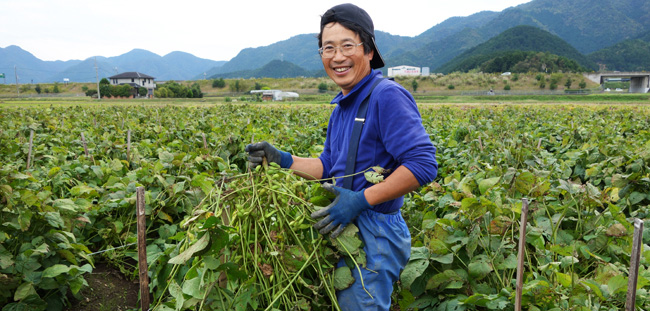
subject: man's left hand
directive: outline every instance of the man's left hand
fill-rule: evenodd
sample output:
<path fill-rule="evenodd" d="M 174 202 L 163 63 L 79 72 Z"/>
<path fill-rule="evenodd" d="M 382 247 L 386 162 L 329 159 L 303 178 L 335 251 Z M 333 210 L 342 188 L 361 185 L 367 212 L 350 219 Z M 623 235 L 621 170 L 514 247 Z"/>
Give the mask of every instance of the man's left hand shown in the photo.
<path fill-rule="evenodd" d="M 336 198 L 331 204 L 324 208 L 316 211 L 311 214 L 312 218 L 323 218 L 313 225 L 322 235 L 331 232 L 330 237 L 335 238 L 342 233 L 345 228 L 350 223 L 363 211 L 372 207 L 367 201 L 364 194 L 364 190 L 358 192 L 335 186 L 329 183 L 325 183 L 321 186 L 326 190 L 336 194 Z"/>

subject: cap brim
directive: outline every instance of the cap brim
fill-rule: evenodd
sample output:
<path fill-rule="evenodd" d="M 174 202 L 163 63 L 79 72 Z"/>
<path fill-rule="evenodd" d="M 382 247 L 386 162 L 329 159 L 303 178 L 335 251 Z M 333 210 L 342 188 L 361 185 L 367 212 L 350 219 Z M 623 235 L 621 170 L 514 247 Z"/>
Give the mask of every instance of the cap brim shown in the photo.
<path fill-rule="evenodd" d="M 385 65 L 383 58 L 380 53 L 377 47 L 374 37 L 372 39 L 372 46 L 374 51 L 374 55 L 370 63 L 372 69 L 375 69 L 384 67 Z"/>

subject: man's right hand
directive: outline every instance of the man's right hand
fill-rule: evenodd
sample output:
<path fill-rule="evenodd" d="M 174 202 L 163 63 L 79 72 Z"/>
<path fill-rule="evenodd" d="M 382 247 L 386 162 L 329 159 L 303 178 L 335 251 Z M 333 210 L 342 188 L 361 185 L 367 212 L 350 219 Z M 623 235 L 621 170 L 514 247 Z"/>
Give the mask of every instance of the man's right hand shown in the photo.
<path fill-rule="evenodd" d="M 289 168 L 293 163 L 293 159 L 290 153 L 281 151 L 277 149 L 267 142 L 265 141 L 247 145 L 244 150 L 248 153 L 249 168 L 253 169 L 262 163 L 265 157 L 268 163 L 272 162 L 279 165 L 283 168 Z"/>

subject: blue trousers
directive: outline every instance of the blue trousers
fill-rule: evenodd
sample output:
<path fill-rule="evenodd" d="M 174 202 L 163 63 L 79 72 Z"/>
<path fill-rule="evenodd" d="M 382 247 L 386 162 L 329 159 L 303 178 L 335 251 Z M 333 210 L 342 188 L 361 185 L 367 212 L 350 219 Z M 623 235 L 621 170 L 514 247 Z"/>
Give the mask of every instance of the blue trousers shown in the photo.
<path fill-rule="evenodd" d="M 411 238 L 410 233 L 400 211 L 393 214 L 383 214 L 366 209 L 353 221 L 358 228 L 361 239 L 364 243 L 363 249 L 366 254 L 367 268 L 360 267 L 365 287 L 372 296 L 372 299 L 362 286 L 358 270 L 354 267 L 351 272 L 355 280 L 351 287 L 336 293 L 339 306 L 344 311 L 386 311 L 390 309 L 393 285 L 399 278 L 401 272 L 410 258 L 411 246 Z M 343 259 L 337 263 L 339 267 L 346 264 Z"/>

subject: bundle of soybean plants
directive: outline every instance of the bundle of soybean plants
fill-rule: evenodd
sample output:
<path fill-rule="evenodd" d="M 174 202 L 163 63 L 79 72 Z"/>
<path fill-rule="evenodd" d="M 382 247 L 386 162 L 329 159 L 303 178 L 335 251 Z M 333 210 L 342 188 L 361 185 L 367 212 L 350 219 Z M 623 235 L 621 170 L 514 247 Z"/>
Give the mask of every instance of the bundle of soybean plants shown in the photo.
<path fill-rule="evenodd" d="M 351 274 L 351 269 L 365 269 L 365 259 L 361 243 L 357 235 L 358 229 L 352 224 L 336 239 L 321 235 L 312 226 L 315 221 L 309 216 L 313 211 L 328 204 L 334 198 L 316 182 L 309 182 L 274 164 L 263 167 L 259 165 L 254 171 L 242 174 L 227 174 L 215 182 L 215 186 L 195 209 L 192 215 L 183 220 L 180 227 L 184 230 L 171 238 L 179 241 L 166 257 L 168 261 L 153 273 L 152 282 L 154 289 L 154 310 L 234 310 L 238 311 L 257 310 L 277 311 L 286 310 L 340 310 L 335 298 L 335 290 L 345 289 L 356 281 Z M 349 265 L 337 269 L 336 264 L 342 256 Z"/>

